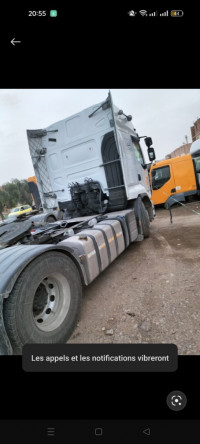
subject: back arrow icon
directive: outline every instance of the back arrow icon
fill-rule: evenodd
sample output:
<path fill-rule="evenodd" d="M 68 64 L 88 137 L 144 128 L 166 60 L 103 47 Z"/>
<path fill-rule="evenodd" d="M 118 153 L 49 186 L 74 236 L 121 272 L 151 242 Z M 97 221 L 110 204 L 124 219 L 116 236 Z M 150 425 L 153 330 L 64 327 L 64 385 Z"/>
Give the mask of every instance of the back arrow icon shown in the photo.
<path fill-rule="evenodd" d="M 21 43 L 21 41 L 16 41 L 14 37 L 11 41 L 11 42 L 13 45 L 14 47 L 15 45 L 15 43 Z"/>
<path fill-rule="evenodd" d="M 149 436 L 150 436 L 150 428 L 146 428 L 148 429 L 143 430 L 143 433 Z"/>

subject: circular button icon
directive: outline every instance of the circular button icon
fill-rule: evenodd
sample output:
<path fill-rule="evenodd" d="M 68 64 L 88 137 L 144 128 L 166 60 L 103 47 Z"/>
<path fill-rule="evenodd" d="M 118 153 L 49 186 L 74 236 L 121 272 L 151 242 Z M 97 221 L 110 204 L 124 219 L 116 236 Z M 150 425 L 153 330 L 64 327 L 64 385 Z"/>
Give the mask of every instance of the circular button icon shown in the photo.
<path fill-rule="evenodd" d="M 169 394 L 167 397 L 167 404 L 170 409 L 175 411 L 179 411 L 184 409 L 187 403 L 187 399 L 185 394 L 183 392 L 179 391 L 174 391 L 170 393 Z"/>

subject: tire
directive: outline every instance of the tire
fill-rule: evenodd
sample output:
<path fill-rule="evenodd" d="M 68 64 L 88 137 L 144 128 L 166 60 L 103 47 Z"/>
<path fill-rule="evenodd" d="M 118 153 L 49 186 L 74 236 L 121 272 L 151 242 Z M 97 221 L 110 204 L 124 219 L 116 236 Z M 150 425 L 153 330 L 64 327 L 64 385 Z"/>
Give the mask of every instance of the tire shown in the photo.
<path fill-rule="evenodd" d="M 47 223 L 55 222 L 57 220 L 52 216 L 48 216 L 47 219 Z"/>
<path fill-rule="evenodd" d="M 4 309 L 4 317 L 5 327 L 15 354 L 22 354 L 22 348 L 25 343 L 65 343 L 72 333 L 76 325 L 81 308 L 82 292 L 82 285 L 78 269 L 72 260 L 63 254 L 58 252 L 49 252 L 40 256 L 27 266 L 18 279 L 9 297 L 5 300 Z"/>
<path fill-rule="evenodd" d="M 142 229 L 144 237 L 145 238 L 149 237 L 150 233 L 150 221 L 148 212 L 145 207 L 142 201 L 141 200 L 140 206 L 141 204 L 140 210 L 141 208 L 141 219 Z"/>

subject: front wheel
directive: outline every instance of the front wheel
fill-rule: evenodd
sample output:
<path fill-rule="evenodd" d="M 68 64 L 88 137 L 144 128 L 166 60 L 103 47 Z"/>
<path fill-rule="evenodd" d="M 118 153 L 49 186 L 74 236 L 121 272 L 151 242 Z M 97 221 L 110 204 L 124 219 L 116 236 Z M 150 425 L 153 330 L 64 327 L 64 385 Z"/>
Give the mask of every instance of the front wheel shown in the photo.
<path fill-rule="evenodd" d="M 142 229 L 144 237 L 145 238 L 149 237 L 150 233 L 150 220 L 148 212 L 145 207 L 142 201 L 141 203 L 141 221 Z"/>
<path fill-rule="evenodd" d="M 4 318 L 5 326 L 15 354 L 21 354 L 23 345 L 27 343 L 65 343 L 72 333 L 77 322 L 81 307 L 82 291 L 81 281 L 78 269 L 72 260 L 68 257 L 61 253 L 51 251 L 40 256 L 27 266 L 18 279 L 9 297 L 5 300 L 4 309 Z"/>
<path fill-rule="evenodd" d="M 54 216 L 48 216 L 47 219 L 47 223 L 51 223 L 56 222 L 56 220 Z"/>

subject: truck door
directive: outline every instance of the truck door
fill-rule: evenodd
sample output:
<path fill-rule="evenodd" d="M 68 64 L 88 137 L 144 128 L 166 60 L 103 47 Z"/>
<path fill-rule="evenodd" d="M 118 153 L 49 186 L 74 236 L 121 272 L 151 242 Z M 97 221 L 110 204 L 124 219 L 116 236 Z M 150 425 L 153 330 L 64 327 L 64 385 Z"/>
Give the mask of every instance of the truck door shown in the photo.
<path fill-rule="evenodd" d="M 150 194 L 150 185 L 148 171 L 146 167 L 145 166 L 145 162 L 142 150 L 141 149 L 139 142 L 135 137 L 131 136 L 132 147 L 136 160 L 135 166 L 136 165 L 138 183 L 143 185 Z"/>
<path fill-rule="evenodd" d="M 118 109 L 113 105 L 111 95 L 110 96 L 110 100 L 113 118 L 114 131 L 116 142 L 117 149 L 119 153 L 119 157 L 121 161 L 121 164 L 126 194 L 128 200 L 134 199 L 138 197 L 138 195 L 143 193 L 151 195 L 149 178 L 148 173 L 142 151 L 139 141 L 139 137 L 135 131 L 132 122 L 124 115 L 119 114 Z"/>
<path fill-rule="evenodd" d="M 154 205 L 165 203 L 166 200 L 173 194 L 171 190 L 176 188 L 175 187 L 175 183 L 171 165 L 169 164 L 164 166 L 156 168 L 151 169 L 152 185 L 152 198 Z M 176 193 L 176 189 L 174 193 L 175 194 Z"/>

